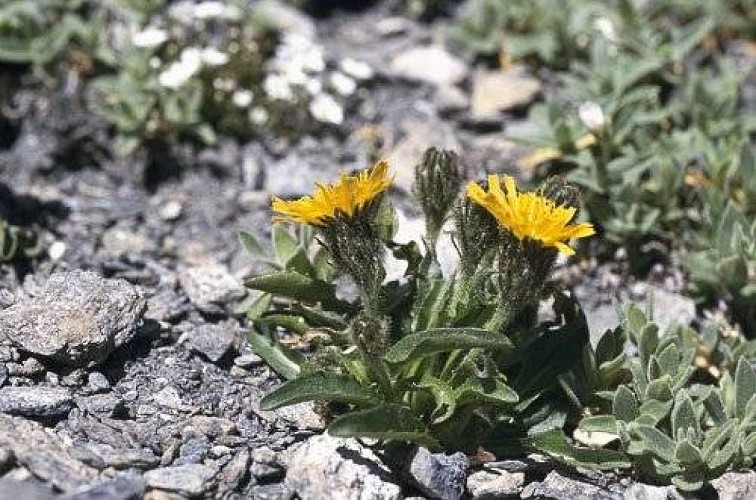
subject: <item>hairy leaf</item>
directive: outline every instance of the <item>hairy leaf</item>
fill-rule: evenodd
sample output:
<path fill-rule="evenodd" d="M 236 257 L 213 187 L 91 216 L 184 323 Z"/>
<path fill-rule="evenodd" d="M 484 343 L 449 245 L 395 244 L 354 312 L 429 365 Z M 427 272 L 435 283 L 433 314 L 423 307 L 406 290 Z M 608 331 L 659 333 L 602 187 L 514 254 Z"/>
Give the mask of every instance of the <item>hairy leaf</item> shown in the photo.
<path fill-rule="evenodd" d="M 378 403 L 378 397 L 375 392 L 364 387 L 352 377 L 326 372 L 316 372 L 286 382 L 271 393 L 264 397 L 261 403 L 262 410 L 273 410 L 277 408 L 306 401 L 319 400 L 345 403 L 363 406 Z"/>

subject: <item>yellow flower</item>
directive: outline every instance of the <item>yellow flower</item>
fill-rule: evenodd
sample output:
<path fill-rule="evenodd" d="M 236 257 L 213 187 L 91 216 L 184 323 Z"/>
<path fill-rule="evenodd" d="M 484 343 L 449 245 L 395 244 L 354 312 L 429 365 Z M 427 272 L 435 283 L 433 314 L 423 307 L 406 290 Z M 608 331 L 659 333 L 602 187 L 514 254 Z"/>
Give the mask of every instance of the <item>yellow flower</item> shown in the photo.
<path fill-rule="evenodd" d="M 567 256 L 575 254 L 575 250 L 565 243 L 570 239 L 586 237 L 594 234 L 595 230 L 590 223 L 570 224 L 576 212 L 576 208 L 556 204 L 553 200 L 534 192 L 518 193 L 513 178 L 504 175 L 505 191 L 501 188 L 499 175 L 488 175 L 488 193 L 477 182 L 470 182 L 467 187 L 467 196 L 483 207 L 496 218 L 501 225 L 508 229 L 520 240 L 527 238 L 540 242 L 543 246 L 555 248 Z"/>
<path fill-rule="evenodd" d="M 286 201 L 277 197 L 272 199 L 272 209 L 280 215 L 274 217 L 274 220 L 295 222 L 320 226 L 339 215 L 351 218 L 361 209 L 365 207 L 379 195 L 388 189 L 392 180 L 388 174 L 388 164 L 383 161 L 378 163 L 371 169 L 363 171 L 356 175 L 348 175 L 342 172 L 339 179 L 335 184 L 317 184 L 316 190 L 312 196 L 305 196 L 293 201 Z"/>

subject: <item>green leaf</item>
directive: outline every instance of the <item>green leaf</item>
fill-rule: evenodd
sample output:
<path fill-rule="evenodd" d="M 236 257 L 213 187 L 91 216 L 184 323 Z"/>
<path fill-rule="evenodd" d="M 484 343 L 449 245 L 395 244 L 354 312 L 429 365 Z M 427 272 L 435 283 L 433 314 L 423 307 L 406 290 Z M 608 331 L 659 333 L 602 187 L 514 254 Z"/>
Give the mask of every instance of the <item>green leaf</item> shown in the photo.
<path fill-rule="evenodd" d="M 635 339 L 637 344 L 640 338 L 640 335 L 643 329 L 648 322 L 647 318 L 643 311 L 635 305 L 631 304 L 626 308 L 624 317 L 626 326 Z"/>
<path fill-rule="evenodd" d="M 749 362 L 745 357 L 741 357 L 736 368 L 735 381 L 735 415 L 740 418 L 744 417 L 746 413 L 746 409 L 749 401 L 756 392 L 756 376 Z"/>
<path fill-rule="evenodd" d="M 651 417 L 655 424 L 667 417 L 670 412 L 673 403 L 671 400 L 667 401 L 660 401 L 653 399 L 648 399 L 642 403 L 639 409 L 641 416 L 647 415 Z"/>
<path fill-rule="evenodd" d="M 672 477 L 672 482 L 675 487 L 684 492 L 694 492 L 699 490 L 704 486 L 704 481 L 701 477 L 699 471 L 689 471 Z"/>
<path fill-rule="evenodd" d="M 265 360 L 269 364 L 273 370 L 286 379 L 292 379 L 298 376 L 300 372 L 300 366 L 301 354 L 295 351 L 291 351 L 269 337 L 254 331 L 250 331 L 248 335 L 249 342 L 255 353 Z"/>
<path fill-rule="evenodd" d="M 239 231 L 238 236 L 241 244 L 244 251 L 253 256 L 260 258 L 265 258 L 266 254 L 262 246 L 252 234 L 248 232 L 244 231 Z"/>
<path fill-rule="evenodd" d="M 675 443 L 671 438 L 654 427 L 642 425 L 632 427 L 631 433 L 639 437 L 643 444 L 642 450 L 652 454 L 668 462 L 675 462 Z"/>
<path fill-rule="evenodd" d="M 272 303 L 272 295 L 265 293 L 261 293 L 250 303 L 246 311 L 246 315 L 248 319 L 253 321 L 259 318 L 268 311 Z"/>
<path fill-rule="evenodd" d="M 744 456 L 748 458 L 756 457 L 756 433 L 752 433 L 745 439 L 742 445 L 742 451 Z"/>
<path fill-rule="evenodd" d="M 379 400 L 375 392 L 364 387 L 352 377 L 328 372 L 316 372 L 286 382 L 271 393 L 265 396 L 261 402 L 261 409 L 269 411 L 285 406 L 307 401 L 318 400 L 351 404 L 360 406 L 376 404 Z"/>
<path fill-rule="evenodd" d="M 413 442 L 434 449 L 439 449 L 440 445 L 430 434 L 427 428 L 409 408 L 394 404 L 384 404 L 362 411 L 349 413 L 334 420 L 328 428 L 328 433 L 333 436 L 340 437 L 357 437 L 387 440 L 396 440 Z"/>
<path fill-rule="evenodd" d="M 620 385 L 616 390 L 612 405 L 612 413 L 619 419 L 628 422 L 635 420 L 640 415 L 638 403 L 634 394 L 631 389 L 624 385 Z"/>
<path fill-rule="evenodd" d="M 439 328 L 411 334 L 401 339 L 389 349 L 385 356 L 386 361 L 393 364 L 402 363 L 409 360 L 415 360 L 441 352 L 446 352 L 459 349 L 464 350 L 479 348 L 494 350 L 508 350 L 514 348 L 508 338 L 502 335 L 478 328 Z"/>
<path fill-rule="evenodd" d="M 666 375 L 661 378 L 651 381 L 648 385 L 646 391 L 646 396 L 649 398 L 661 401 L 671 401 L 673 398 L 672 381 L 670 376 Z"/>
<path fill-rule="evenodd" d="M 301 248 L 295 237 L 291 235 L 289 231 L 281 224 L 273 224 L 272 237 L 274 252 L 279 263 L 284 267 L 297 252 Z"/>
<path fill-rule="evenodd" d="M 655 353 L 659 343 L 658 329 L 657 325 L 648 322 L 641 331 L 639 339 L 638 346 L 642 362 L 645 366 L 649 364 L 651 356 Z"/>
<path fill-rule="evenodd" d="M 551 430 L 538 434 L 530 438 L 530 443 L 536 450 L 549 455 L 562 462 L 572 466 L 589 468 L 599 470 L 604 470 L 631 467 L 630 463 L 624 454 L 613 450 L 599 449 L 579 448 L 570 444 L 561 429 L 551 429 Z"/>
<path fill-rule="evenodd" d="M 688 433 L 688 429 L 693 429 L 697 437 L 700 433 L 700 429 L 691 398 L 686 391 L 681 391 L 676 395 L 671 416 L 673 438 L 679 439 Z"/>
<path fill-rule="evenodd" d="M 703 460 L 701 450 L 686 439 L 678 442 L 675 448 L 675 458 L 682 464 L 688 466 L 702 464 Z"/>
<path fill-rule="evenodd" d="M 585 417 L 580 421 L 579 426 L 580 429 L 587 432 L 602 432 L 612 434 L 617 434 L 617 420 L 614 415 L 599 415 L 597 416 Z"/>
<path fill-rule="evenodd" d="M 342 312 L 348 312 L 354 309 L 351 305 L 338 299 L 336 295 L 336 288 L 333 284 L 311 278 L 294 271 L 285 271 L 248 278 L 244 284 L 251 288 L 272 294 L 310 303 L 321 303 L 325 308 Z"/>
<path fill-rule="evenodd" d="M 519 397 L 516 392 L 501 380 L 472 377 L 467 379 L 461 386 L 456 389 L 457 406 L 474 403 L 480 404 L 484 403 L 502 405 L 510 405 L 519 402 Z"/>
<path fill-rule="evenodd" d="M 447 420 L 454 414 L 457 406 L 457 398 L 455 397 L 454 390 L 448 383 L 435 377 L 427 376 L 418 384 L 418 387 L 428 389 L 431 393 L 436 401 L 436 407 L 432 414 L 434 418 L 432 423 L 437 424 Z M 446 410 L 442 415 L 436 416 L 444 409 Z"/>

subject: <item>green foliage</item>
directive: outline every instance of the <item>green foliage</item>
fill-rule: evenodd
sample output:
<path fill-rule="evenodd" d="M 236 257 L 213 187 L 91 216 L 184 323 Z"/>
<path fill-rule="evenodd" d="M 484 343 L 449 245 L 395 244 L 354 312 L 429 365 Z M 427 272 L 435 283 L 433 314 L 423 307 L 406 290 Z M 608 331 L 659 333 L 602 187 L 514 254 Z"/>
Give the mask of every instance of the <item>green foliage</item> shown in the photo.
<path fill-rule="evenodd" d="M 273 225 L 270 257 L 250 234 L 241 234 L 243 246 L 271 269 L 249 279 L 246 284 L 258 293 L 246 307 L 253 326 L 249 339 L 256 350 L 287 382 L 263 399 L 262 408 L 271 409 L 308 400 L 317 401 L 334 435 L 409 441 L 435 448 L 473 450 L 482 444 L 495 450 L 522 449 L 530 433 L 562 426 L 567 418 L 575 420 L 581 409 L 565 392 L 561 380 L 582 363 L 583 348 L 588 344 L 588 332 L 584 317 L 574 300 L 555 288 L 543 293 L 554 297 L 554 320 L 536 324 L 534 312 L 546 279 L 556 253 L 534 243 L 519 251 L 530 255 L 523 260 L 512 260 L 512 246 L 502 246 L 503 232 L 488 213 L 467 207 L 467 215 L 456 214 L 469 234 L 456 233 L 463 266 L 450 277 L 442 274 L 433 249 L 440 225 L 454 206 L 462 180 L 455 154 L 431 149 L 416 168 L 416 193 L 428 223 L 428 246 L 423 253 L 414 242 L 402 245 L 393 241 L 393 209 L 387 204 L 367 209 L 348 222 L 331 221 L 316 229 L 318 239 L 306 227 L 292 235 L 281 225 Z M 367 272 L 369 258 L 359 248 L 382 255 L 389 252 L 408 265 L 400 280 L 383 281 L 382 257 L 377 260 L 379 268 Z M 503 282 L 492 269 L 512 265 L 531 279 Z M 350 298 L 336 285 L 348 278 L 356 284 L 359 291 Z M 552 181 L 547 191 L 559 199 L 568 187 Z M 301 355 L 302 342 L 314 351 L 308 356 Z M 375 276 L 382 278 L 376 289 Z M 477 245 L 467 241 L 474 235 Z M 358 247 L 347 250 L 336 245 Z"/>
<path fill-rule="evenodd" d="M 557 22 L 566 23 L 591 5 L 601 13 L 593 15 L 598 32 L 588 36 L 582 51 L 569 51 L 569 68 L 552 57 L 541 57 L 539 61 L 557 70 L 568 69 L 557 74 L 558 90 L 546 103 L 533 105 L 528 116 L 535 128 L 511 137 L 541 148 L 522 164 L 530 168 L 545 160 L 550 171 L 557 171 L 584 189 L 583 204 L 591 219 L 601 226 L 610 246 L 625 247 L 633 269 L 642 273 L 671 250 L 690 274 L 690 292 L 703 307 L 726 302 L 733 320 L 751 337 L 756 316 L 753 219 L 756 214 L 756 169 L 752 139 L 756 124 L 743 108 L 740 95 L 749 68 L 737 68 L 733 62 L 720 56 L 716 48 L 723 33 L 743 33 L 738 15 L 754 16 L 753 10 L 730 2 L 656 2 L 640 8 L 623 1 L 614 9 L 601 2 L 566 2 Z M 542 41 L 563 30 L 538 25 L 549 17 L 540 15 L 528 32 Z M 514 8 L 510 2 L 495 3 L 505 13 Z"/>
<path fill-rule="evenodd" d="M 32 231 L 8 224 L 5 220 L 0 219 L 0 263 L 7 263 L 19 259 L 36 257 L 41 252 L 41 246 L 37 240 L 36 236 Z"/>
<path fill-rule="evenodd" d="M 688 328 L 681 327 L 660 335 L 657 327 L 638 307 L 630 306 L 624 310 L 622 328 L 638 355 L 623 360 L 623 369 L 631 376 L 611 390 L 597 391 L 596 396 L 606 402 L 599 406 L 600 414 L 581 419 L 577 430 L 583 433 L 603 433 L 611 437 L 612 450 L 579 448 L 569 443 L 561 432 L 555 431 L 534 441 L 535 447 L 569 464 L 592 468 L 633 467 L 642 479 L 663 484 L 673 484 L 682 491 L 697 491 L 707 482 L 719 476 L 728 469 L 752 465 L 755 457 L 756 379 L 751 363 L 753 359 L 753 342 L 736 341 L 739 345 L 721 345 L 714 348 L 728 355 L 720 357 L 724 374 L 717 384 L 703 384 L 694 361 L 698 353 L 707 352 L 704 346 L 707 341 Z M 607 332 L 597 350 L 605 349 L 601 343 L 608 342 L 615 346 L 614 332 Z M 616 454 L 613 460 L 606 453 Z"/>

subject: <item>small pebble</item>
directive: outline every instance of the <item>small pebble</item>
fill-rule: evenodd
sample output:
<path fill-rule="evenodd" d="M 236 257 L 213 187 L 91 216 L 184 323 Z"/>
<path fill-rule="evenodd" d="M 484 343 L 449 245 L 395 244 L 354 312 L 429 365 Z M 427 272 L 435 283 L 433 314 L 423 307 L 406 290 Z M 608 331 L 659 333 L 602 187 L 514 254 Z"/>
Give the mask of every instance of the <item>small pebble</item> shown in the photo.
<path fill-rule="evenodd" d="M 182 205 L 177 201 L 171 200 L 161 207 L 160 212 L 160 216 L 163 220 L 170 221 L 175 221 L 181 216 L 183 209 Z"/>
<path fill-rule="evenodd" d="M 94 371 L 96 372 L 91 372 L 88 376 L 88 384 L 91 389 L 95 392 L 102 392 L 106 391 L 110 389 L 110 383 L 106 377 L 102 373 Z"/>
<path fill-rule="evenodd" d="M 61 241 L 55 241 L 49 246 L 48 250 L 48 254 L 53 262 L 56 262 L 61 260 L 65 253 L 67 248 L 65 243 Z"/>

